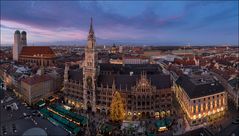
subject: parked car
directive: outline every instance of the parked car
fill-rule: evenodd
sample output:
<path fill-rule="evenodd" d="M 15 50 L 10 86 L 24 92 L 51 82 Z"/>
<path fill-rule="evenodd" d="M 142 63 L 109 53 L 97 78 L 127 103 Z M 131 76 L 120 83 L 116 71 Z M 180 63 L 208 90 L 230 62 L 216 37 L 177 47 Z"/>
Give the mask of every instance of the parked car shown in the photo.
<path fill-rule="evenodd" d="M 17 132 L 16 125 L 14 124 L 12 124 L 12 128 L 14 133 L 16 133 Z"/>
<path fill-rule="evenodd" d="M 32 116 L 26 113 L 23 113 L 24 118 L 27 119 L 31 117 Z"/>
<path fill-rule="evenodd" d="M 33 111 L 32 112 L 32 116 L 36 116 L 38 112 L 35 110 Z"/>
<path fill-rule="evenodd" d="M 4 126 L 2 126 L 2 131 L 3 135 L 7 135 L 6 127 Z"/>
<path fill-rule="evenodd" d="M 25 118 L 27 114 L 25 113 L 23 113 L 23 115 Z"/>
<path fill-rule="evenodd" d="M 6 108 L 7 112 L 9 110 L 11 110 L 11 106 L 7 105 Z"/>

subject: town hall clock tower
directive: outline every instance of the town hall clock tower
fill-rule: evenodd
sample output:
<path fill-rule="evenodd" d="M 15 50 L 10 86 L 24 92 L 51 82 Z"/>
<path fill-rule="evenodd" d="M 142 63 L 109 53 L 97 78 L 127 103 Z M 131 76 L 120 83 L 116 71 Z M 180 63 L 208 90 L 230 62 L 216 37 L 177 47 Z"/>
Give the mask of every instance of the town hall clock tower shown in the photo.
<path fill-rule="evenodd" d="M 84 109 L 87 110 L 95 112 L 96 110 L 96 89 L 97 71 L 97 61 L 98 59 L 96 49 L 95 50 L 96 41 L 93 28 L 93 21 L 91 17 L 91 19 L 90 28 L 87 41 L 87 45 L 85 49 L 85 57 L 83 69 L 83 87 L 84 91 L 83 93 L 84 105 Z"/>

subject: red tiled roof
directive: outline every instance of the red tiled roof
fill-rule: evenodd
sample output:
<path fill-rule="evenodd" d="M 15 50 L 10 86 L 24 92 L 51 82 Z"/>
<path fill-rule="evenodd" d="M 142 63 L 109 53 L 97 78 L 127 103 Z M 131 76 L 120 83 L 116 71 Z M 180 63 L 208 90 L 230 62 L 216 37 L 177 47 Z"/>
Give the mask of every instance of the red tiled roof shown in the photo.
<path fill-rule="evenodd" d="M 53 79 L 48 75 L 36 75 L 32 77 L 28 77 L 24 79 L 22 79 L 22 81 L 30 85 L 34 85 L 34 84 L 46 81 Z"/>
<path fill-rule="evenodd" d="M 27 46 L 23 47 L 20 55 L 28 56 L 32 56 L 37 55 L 35 56 L 39 55 L 39 56 L 43 55 L 43 57 L 54 57 L 55 55 L 55 54 L 51 48 L 47 46 Z"/>

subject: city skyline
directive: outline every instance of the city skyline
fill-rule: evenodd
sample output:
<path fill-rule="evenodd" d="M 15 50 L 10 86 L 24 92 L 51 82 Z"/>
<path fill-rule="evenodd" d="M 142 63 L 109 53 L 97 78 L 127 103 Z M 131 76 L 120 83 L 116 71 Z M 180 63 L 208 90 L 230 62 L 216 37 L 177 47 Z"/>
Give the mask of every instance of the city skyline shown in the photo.
<path fill-rule="evenodd" d="M 74 1 L 69 2 L 61 1 L 56 4 L 53 2 L 47 1 L 43 2 L 37 1 L 25 2 L 27 1 L 15 2 L 2 1 L 1 4 L 1 44 L 12 44 L 13 34 L 16 29 L 25 30 L 28 34 L 29 44 L 35 44 L 35 45 L 56 43 L 60 44 L 64 43 L 75 44 L 84 44 L 88 32 L 90 17 L 93 17 L 95 25 L 97 44 L 114 43 L 124 43 L 158 45 L 184 45 L 189 43 L 193 45 L 227 45 L 238 45 L 238 1 L 220 2 L 183 2 L 179 1 L 161 2 L 97 2 L 82 2 Z M 121 10 L 123 6 L 125 10 Z"/>
<path fill-rule="evenodd" d="M 11 33 L 12 48 L 0 46 L 0 98 L 1 102 L 0 135 L 40 135 L 45 136 L 49 135 L 76 136 L 130 136 L 134 135 L 141 136 L 216 136 L 220 135 L 227 136 L 239 135 L 239 87 L 239 68 L 238 51 L 239 47 L 227 45 L 209 46 L 195 46 L 195 43 L 190 42 L 180 46 L 160 45 L 156 39 L 151 41 L 158 43 L 153 46 L 142 46 L 136 43 L 144 41 L 143 37 L 130 42 L 135 44 L 120 44 L 111 37 L 107 39 L 115 43 L 107 47 L 102 44 L 102 28 L 109 26 L 104 32 L 109 36 L 116 36 L 110 33 L 114 25 L 124 31 L 117 22 L 122 23 L 122 19 L 114 23 L 100 24 L 104 19 L 96 16 L 86 15 L 87 25 L 83 21 L 81 26 L 76 25 L 73 30 L 74 23 L 65 19 L 66 24 L 62 24 L 61 19 L 48 22 L 43 26 L 46 21 L 50 21 L 44 18 L 56 19 L 59 14 L 64 18 L 66 13 L 51 14 L 54 9 L 39 7 L 48 13 L 37 21 L 32 10 L 21 6 L 16 9 L 12 7 L 16 12 L 20 8 L 27 11 L 34 18 L 32 24 L 27 25 L 31 19 L 26 17 L 21 11 L 16 18 L 22 18 L 27 21 L 21 29 L 19 22 L 3 21 L 7 26 L 1 26 L 15 31 Z M 56 45 L 36 46 L 30 42 L 34 40 L 34 36 L 41 40 L 38 44 L 45 41 L 52 42 L 56 39 L 63 40 Z M 60 46 L 65 37 L 71 40 L 78 38 L 75 45 L 67 44 Z M 158 27 L 153 25 L 148 27 L 139 27 L 143 30 L 154 31 Z M 134 24 L 130 22 L 127 26 L 139 29 L 138 22 Z M 210 33 L 209 39 L 218 35 Z M 140 37 L 149 33 L 135 34 Z M 145 24 L 150 21 L 155 25 L 155 21 L 147 20 Z M 124 33 L 131 34 L 129 29 Z M 74 6 L 70 6 L 75 13 Z M 36 13 L 43 14 L 41 10 Z M 85 25 L 88 30 L 83 30 Z M 84 39 L 80 39 L 81 33 Z M 200 21 L 201 26 L 205 24 Z M 225 31 L 221 34 L 227 35 Z M 82 45 L 77 44 L 84 41 Z M 37 27 L 35 23 L 40 23 Z M 120 36 L 120 31 L 116 38 Z M 63 7 L 67 6 L 66 2 Z M 128 42 L 124 40 L 120 42 Z"/>

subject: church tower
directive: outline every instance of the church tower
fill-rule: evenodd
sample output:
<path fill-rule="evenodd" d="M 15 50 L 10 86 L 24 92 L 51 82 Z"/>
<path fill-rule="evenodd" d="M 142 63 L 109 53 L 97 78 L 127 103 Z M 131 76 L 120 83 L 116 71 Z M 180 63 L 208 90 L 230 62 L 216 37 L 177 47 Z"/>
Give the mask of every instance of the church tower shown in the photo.
<path fill-rule="evenodd" d="M 96 93 L 95 95 L 96 89 L 97 71 L 97 53 L 95 48 L 96 42 L 96 41 L 93 28 L 93 21 L 91 17 L 91 19 L 90 28 L 87 41 L 87 45 L 85 49 L 85 57 L 83 71 L 83 87 L 84 91 L 83 95 L 84 103 L 84 109 L 91 111 L 96 111 Z"/>
<path fill-rule="evenodd" d="M 19 60 L 19 56 L 21 52 L 23 47 L 26 46 L 27 46 L 27 33 L 24 31 L 21 32 L 21 34 L 19 30 L 16 30 L 14 34 L 14 38 L 13 51 L 13 59 L 14 61 L 18 61 Z"/>
<path fill-rule="evenodd" d="M 27 35 L 26 31 L 22 31 L 21 34 L 21 45 L 22 47 L 27 46 Z"/>
<path fill-rule="evenodd" d="M 13 55 L 13 59 L 14 61 L 18 61 L 19 56 L 20 52 L 21 41 L 20 40 L 20 35 L 21 35 L 19 30 L 16 30 L 14 34 L 14 38 L 13 51 L 12 50 Z"/>

